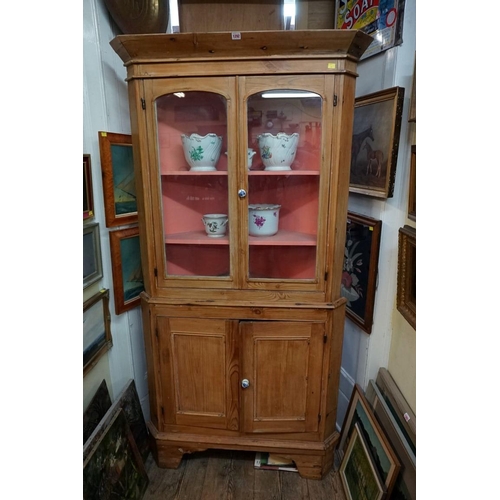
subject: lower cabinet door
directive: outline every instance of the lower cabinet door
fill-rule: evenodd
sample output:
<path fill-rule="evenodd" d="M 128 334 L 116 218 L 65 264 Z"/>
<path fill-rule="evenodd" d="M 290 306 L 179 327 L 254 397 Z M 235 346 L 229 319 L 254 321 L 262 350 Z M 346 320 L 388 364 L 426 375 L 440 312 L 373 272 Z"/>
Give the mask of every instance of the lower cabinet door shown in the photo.
<path fill-rule="evenodd" d="M 319 426 L 321 380 L 325 326 L 321 323 L 293 322 L 243 322 L 239 323 L 242 344 L 240 379 L 241 391 L 243 431 L 247 433 L 273 433 L 316 432 Z"/>
<path fill-rule="evenodd" d="M 162 398 L 162 415 L 163 423 L 199 427 L 238 430 L 238 371 L 234 333 L 239 325 L 237 321 L 209 319 L 171 318 L 157 316 L 160 375 Z"/>

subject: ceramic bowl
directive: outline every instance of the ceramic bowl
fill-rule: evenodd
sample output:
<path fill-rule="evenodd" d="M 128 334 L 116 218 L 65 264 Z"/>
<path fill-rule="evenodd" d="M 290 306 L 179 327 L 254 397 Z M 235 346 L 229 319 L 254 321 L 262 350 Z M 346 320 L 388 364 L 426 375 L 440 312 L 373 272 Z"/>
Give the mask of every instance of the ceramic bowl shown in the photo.
<path fill-rule="evenodd" d="M 181 139 L 185 158 L 190 167 L 190 171 L 212 171 L 216 170 L 216 165 L 220 157 L 222 142 L 222 137 L 212 133 L 202 136 L 194 133 L 189 136 L 182 134 Z"/>
<path fill-rule="evenodd" d="M 278 232 L 279 216 L 281 205 L 275 204 L 249 204 L 249 234 L 252 236 L 272 236 Z"/>
<path fill-rule="evenodd" d="M 266 170 L 270 171 L 275 170 L 291 170 L 291 166 L 295 158 L 299 137 L 299 133 L 287 134 L 281 132 L 275 135 L 268 133 L 263 133 L 257 137 L 261 158 Z"/>
<path fill-rule="evenodd" d="M 202 217 L 202 221 L 205 227 L 205 231 L 209 237 L 221 237 L 225 235 L 226 231 L 226 227 L 228 222 L 228 218 L 227 214 L 206 214 Z"/>

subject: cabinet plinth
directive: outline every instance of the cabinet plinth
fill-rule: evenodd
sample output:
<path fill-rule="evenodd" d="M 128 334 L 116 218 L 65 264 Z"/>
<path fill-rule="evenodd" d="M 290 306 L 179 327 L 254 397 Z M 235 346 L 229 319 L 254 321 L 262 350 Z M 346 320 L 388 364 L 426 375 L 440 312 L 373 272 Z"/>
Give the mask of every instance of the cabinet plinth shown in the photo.
<path fill-rule="evenodd" d="M 184 454 L 214 448 L 275 452 L 294 460 L 302 477 L 321 479 L 332 466 L 334 448 L 337 442 L 336 416 L 345 309 L 345 301 L 340 294 L 349 183 L 349 170 L 357 62 L 372 40 L 367 34 L 351 30 L 241 32 L 237 40 L 232 33 L 119 35 L 110 43 L 127 68 L 136 191 L 145 292 L 141 296 L 151 415 L 149 425 L 155 459 L 160 467 L 177 468 Z"/>

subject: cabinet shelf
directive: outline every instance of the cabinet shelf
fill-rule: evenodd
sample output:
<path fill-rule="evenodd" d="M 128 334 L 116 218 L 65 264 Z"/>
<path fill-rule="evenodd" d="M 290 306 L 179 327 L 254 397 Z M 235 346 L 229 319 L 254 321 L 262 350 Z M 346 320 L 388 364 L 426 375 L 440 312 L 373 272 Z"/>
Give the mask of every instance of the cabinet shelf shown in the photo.
<path fill-rule="evenodd" d="M 271 171 L 258 170 L 254 171 L 249 171 L 248 176 L 319 176 L 321 172 L 310 170 L 301 170 L 279 171 Z M 197 171 L 193 172 L 191 171 L 182 170 L 178 171 L 163 172 L 161 176 L 227 176 L 228 172 L 223 170 L 211 171 Z"/>
<path fill-rule="evenodd" d="M 260 246 L 316 246 L 316 236 L 314 235 L 284 230 L 280 230 L 276 235 L 270 236 L 249 236 L 249 245 Z M 178 233 L 167 235 L 165 239 L 165 244 L 186 245 L 229 245 L 229 240 L 228 234 L 222 237 L 215 238 L 207 236 L 204 230 L 202 230 L 188 232 Z"/>

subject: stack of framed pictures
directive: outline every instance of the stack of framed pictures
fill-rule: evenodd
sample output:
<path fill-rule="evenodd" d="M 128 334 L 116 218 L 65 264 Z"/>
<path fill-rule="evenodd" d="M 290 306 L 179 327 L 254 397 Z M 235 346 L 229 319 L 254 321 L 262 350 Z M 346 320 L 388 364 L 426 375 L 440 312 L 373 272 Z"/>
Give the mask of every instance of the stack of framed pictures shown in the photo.
<path fill-rule="evenodd" d="M 416 421 L 415 417 L 386 368 L 381 368 L 377 377 L 377 383 L 371 379 L 365 395 L 358 383 L 354 387 L 342 428 L 338 448 L 341 461 L 339 472 L 346 495 L 349 500 L 368 498 L 375 500 L 416 500 Z"/>

